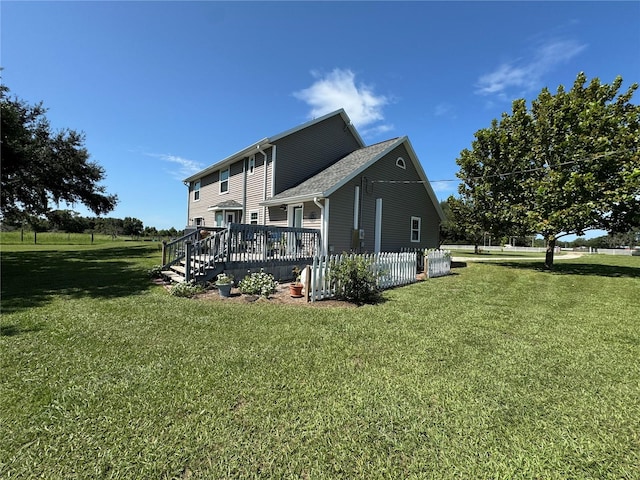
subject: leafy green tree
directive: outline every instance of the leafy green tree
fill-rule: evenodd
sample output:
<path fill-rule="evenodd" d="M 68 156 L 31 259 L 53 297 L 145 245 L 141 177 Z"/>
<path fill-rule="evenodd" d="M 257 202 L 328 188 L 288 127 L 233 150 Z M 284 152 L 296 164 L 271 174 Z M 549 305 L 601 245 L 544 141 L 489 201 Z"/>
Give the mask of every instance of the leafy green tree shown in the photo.
<path fill-rule="evenodd" d="M 457 160 L 460 170 L 457 175 L 462 181 L 459 192 L 486 210 L 486 214 L 494 229 L 498 224 L 512 235 L 540 233 L 547 243 L 546 267 L 552 269 L 556 240 L 566 234 L 581 235 L 589 229 L 603 229 L 613 233 L 627 231 L 640 224 L 640 107 L 631 103 L 632 95 L 639 85 L 633 84 L 625 93 L 619 94 L 623 78 L 617 77 L 611 85 L 603 84 L 596 77 L 588 83 L 585 74 L 580 72 L 569 92 L 560 85 L 554 96 L 545 87 L 528 110 L 524 99 L 513 101 L 511 114 L 504 113 L 499 121 L 494 119 L 490 127 L 476 132 L 471 150 L 463 150 Z"/>
<path fill-rule="evenodd" d="M 483 213 L 483 209 L 477 209 L 472 200 L 450 196 L 446 201 L 446 206 L 443 210 L 446 218 L 441 227 L 441 234 L 445 237 L 447 241 L 454 243 L 462 241 L 473 244 L 475 253 L 478 253 L 479 245 L 483 244 L 484 239 L 487 233 L 490 233 L 491 227 L 490 221 Z"/>
<path fill-rule="evenodd" d="M 122 230 L 123 234 L 131 236 L 140 236 L 143 232 L 143 222 L 137 218 L 129 217 L 125 217 L 123 221 Z"/>
<path fill-rule="evenodd" d="M 91 230 L 94 223 L 91 218 L 80 216 L 77 212 L 70 210 L 50 210 L 46 216 L 49 222 L 49 229 L 63 231 L 70 233 L 81 233 L 87 230 Z"/>
<path fill-rule="evenodd" d="M 110 235 L 114 238 L 123 233 L 123 229 L 124 225 L 123 219 L 108 217 L 101 217 L 96 219 L 95 224 L 95 228 L 96 232 L 105 234 Z"/>
<path fill-rule="evenodd" d="M 113 210 L 117 202 L 117 196 L 105 194 L 105 187 L 98 184 L 105 178 L 105 170 L 97 163 L 89 161 L 89 154 L 84 145 L 84 134 L 68 129 L 53 131 L 45 115 L 46 110 L 41 103 L 30 105 L 21 99 L 9 97 L 9 89 L 4 85 L 0 85 L 1 123 L 1 219 L 13 221 L 32 215 L 40 215 L 48 213 L 50 202 L 82 203 L 96 214 L 102 214 Z"/>

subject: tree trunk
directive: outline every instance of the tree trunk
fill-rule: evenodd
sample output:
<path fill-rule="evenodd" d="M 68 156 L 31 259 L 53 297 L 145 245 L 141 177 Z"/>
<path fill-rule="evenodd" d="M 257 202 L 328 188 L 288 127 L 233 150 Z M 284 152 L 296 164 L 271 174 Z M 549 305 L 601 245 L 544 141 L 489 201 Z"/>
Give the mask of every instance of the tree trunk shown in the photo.
<path fill-rule="evenodd" d="M 479 253 L 479 246 L 480 245 L 476 244 L 474 246 L 474 254 L 478 255 Z"/>
<path fill-rule="evenodd" d="M 554 256 L 555 248 L 556 244 L 556 240 L 554 236 L 546 239 L 547 243 L 544 268 L 548 270 L 553 270 Z"/>

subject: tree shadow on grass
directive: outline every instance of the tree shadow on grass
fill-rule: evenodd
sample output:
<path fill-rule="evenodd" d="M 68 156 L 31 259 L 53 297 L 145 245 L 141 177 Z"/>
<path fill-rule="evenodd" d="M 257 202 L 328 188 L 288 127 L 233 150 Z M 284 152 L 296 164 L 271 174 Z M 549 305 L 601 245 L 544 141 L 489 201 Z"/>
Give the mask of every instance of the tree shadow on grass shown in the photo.
<path fill-rule="evenodd" d="M 3 252 L 1 277 L 2 285 L 2 312 L 9 313 L 42 305 L 50 300 L 53 295 L 64 295 L 73 298 L 102 298 L 107 299 L 138 294 L 152 287 L 145 270 L 136 260 L 152 254 L 150 248 L 143 246 L 126 247 L 71 251 L 48 250 L 36 251 Z"/>
<path fill-rule="evenodd" d="M 533 262 L 523 261 L 505 262 L 493 262 L 492 265 L 496 265 L 523 270 L 535 270 L 551 274 L 564 275 L 578 275 L 625 278 L 640 278 L 640 268 L 636 268 L 627 266 L 587 263 L 581 263 L 555 262 L 552 270 L 545 270 L 543 262 L 539 261 Z"/>
<path fill-rule="evenodd" d="M 36 332 L 42 330 L 42 326 L 23 327 L 13 324 L 7 325 L 0 325 L 0 337 L 4 336 L 6 337 L 15 336 L 26 333 L 32 332 Z"/>

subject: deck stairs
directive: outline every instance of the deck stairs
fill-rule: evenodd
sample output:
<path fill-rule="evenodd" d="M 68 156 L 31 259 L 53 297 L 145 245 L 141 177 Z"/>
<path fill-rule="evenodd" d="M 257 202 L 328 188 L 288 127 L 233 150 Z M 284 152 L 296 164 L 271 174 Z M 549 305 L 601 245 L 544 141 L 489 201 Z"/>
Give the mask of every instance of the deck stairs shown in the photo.
<path fill-rule="evenodd" d="M 227 244 L 226 239 L 227 229 L 215 229 L 207 230 L 199 229 L 169 243 L 163 243 L 163 267 L 161 273 L 166 279 L 176 283 L 181 283 L 189 281 L 194 281 L 198 283 L 204 283 L 213 279 L 225 269 L 225 251 Z"/>
<path fill-rule="evenodd" d="M 240 224 L 230 224 L 225 227 L 200 227 L 171 242 L 162 242 L 162 275 L 173 282 L 179 283 L 192 281 L 203 283 L 210 281 L 227 268 L 232 270 L 240 265 L 242 270 L 276 264 L 280 265 L 293 264 L 317 255 L 320 250 L 321 241 L 319 229 Z"/>

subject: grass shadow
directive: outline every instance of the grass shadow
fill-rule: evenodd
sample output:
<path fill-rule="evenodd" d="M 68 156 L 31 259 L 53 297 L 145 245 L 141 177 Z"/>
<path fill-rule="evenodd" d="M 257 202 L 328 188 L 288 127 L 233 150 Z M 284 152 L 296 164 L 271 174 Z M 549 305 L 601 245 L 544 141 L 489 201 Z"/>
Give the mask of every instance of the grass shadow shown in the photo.
<path fill-rule="evenodd" d="M 559 275 L 571 275 L 594 276 L 617 278 L 640 278 L 640 268 L 630 266 L 594 263 L 568 262 L 555 262 L 552 270 L 546 270 L 542 261 L 529 262 L 529 261 L 506 261 L 502 262 L 494 262 L 490 265 L 497 265 L 510 268 L 522 270 L 532 270 Z"/>
<path fill-rule="evenodd" d="M 8 313 L 41 305 L 55 295 L 65 295 L 74 298 L 90 297 L 95 298 L 114 298 L 140 293 L 152 287 L 145 269 L 138 261 L 143 258 L 158 253 L 145 246 L 123 247 L 68 251 L 56 250 L 3 252 L 1 277 L 2 285 L 2 311 Z"/>
<path fill-rule="evenodd" d="M 0 337 L 8 337 L 15 336 L 27 333 L 36 332 L 42 330 L 42 327 L 36 326 L 26 328 L 13 324 L 7 325 L 0 325 Z"/>

